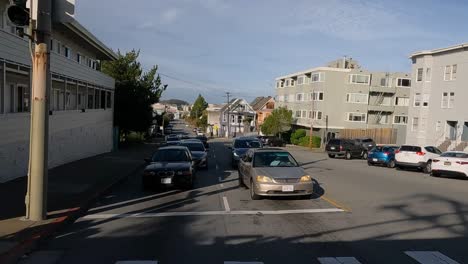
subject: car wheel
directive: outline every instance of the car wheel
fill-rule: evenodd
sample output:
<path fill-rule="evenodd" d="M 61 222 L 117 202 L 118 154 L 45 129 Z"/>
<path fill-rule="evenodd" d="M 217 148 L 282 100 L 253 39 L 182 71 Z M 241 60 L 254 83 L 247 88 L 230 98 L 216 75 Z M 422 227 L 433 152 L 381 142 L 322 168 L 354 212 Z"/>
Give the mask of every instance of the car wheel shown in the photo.
<path fill-rule="evenodd" d="M 255 193 L 254 186 L 254 184 L 252 180 L 251 179 L 250 188 L 250 195 L 252 200 L 259 200 L 261 197 Z"/>
<path fill-rule="evenodd" d="M 350 160 L 352 157 L 351 153 L 350 152 L 346 152 L 345 154 L 345 158 L 346 160 Z"/>
<path fill-rule="evenodd" d="M 335 158 L 335 155 L 333 154 L 328 154 L 329 158 Z"/>
<path fill-rule="evenodd" d="M 366 151 L 364 151 L 362 155 L 362 159 L 366 160 L 368 157 L 368 152 Z"/>
<path fill-rule="evenodd" d="M 427 165 L 423 168 L 423 172 L 427 174 L 431 173 L 432 169 L 432 163 L 433 162 L 429 161 L 425 164 Z"/>
<path fill-rule="evenodd" d="M 395 161 L 394 160 L 390 160 L 390 161 L 387 165 L 388 168 L 395 168 Z"/>

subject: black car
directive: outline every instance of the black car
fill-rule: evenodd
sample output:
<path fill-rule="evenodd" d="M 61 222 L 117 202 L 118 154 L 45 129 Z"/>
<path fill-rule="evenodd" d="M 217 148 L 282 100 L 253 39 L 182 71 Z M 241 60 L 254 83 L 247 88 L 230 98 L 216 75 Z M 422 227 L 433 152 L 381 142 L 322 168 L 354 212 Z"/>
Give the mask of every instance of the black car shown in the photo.
<path fill-rule="evenodd" d="M 205 148 L 209 148 L 208 139 L 206 136 L 197 136 L 194 138 L 200 140 L 203 144 Z"/>
<path fill-rule="evenodd" d="M 180 141 L 180 137 L 179 136 L 175 134 L 171 134 L 166 137 L 166 145 L 178 145 Z"/>
<path fill-rule="evenodd" d="M 230 148 L 232 150 L 231 155 L 231 164 L 233 168 L 236 168 L 239 161 L 241 157 L 242 156 L 251 148 L 262 148 L 263 146 L 261 142 L 258 138 L 252 137 L 241 137 L 234 139 L 233 144 Z"/>
<path fill-rule="evenodd" d="M 352 139 L 330 139 L 326 146 L 326 150 L 330 158 L 334 158 L 338 156 L 344 156 L 346 160 L 354 157 L 363 158 L 367 159 L 367 150 L 363 149 L 359 141 Z"/>
<path fill-rule="evenodd" d="M 160 147 L 150 159 L 144 159 L 148 164 L 143 172 L 142 182 L 144 190 L 153 187 L 179 187 L 185 189 L 190 189 L 193 187 L 194 177 L 194 170 L 192 164 L 192 158 L 190 152 L 187 147 L 179 146 Z"/>
<path fill-rule="evenodd" d="M 194 139 L 187 139 L 189 140 L 184 140 L 180 141 L 179 146 L 183 146 L 188 148 L 191 153 L 192 159 L 193 157 L 194 164 L 196 168 L 202 168 L 207 169 L 208 167 L 208 157 L 207 152 L 203 144 L 200 140 Z"/>

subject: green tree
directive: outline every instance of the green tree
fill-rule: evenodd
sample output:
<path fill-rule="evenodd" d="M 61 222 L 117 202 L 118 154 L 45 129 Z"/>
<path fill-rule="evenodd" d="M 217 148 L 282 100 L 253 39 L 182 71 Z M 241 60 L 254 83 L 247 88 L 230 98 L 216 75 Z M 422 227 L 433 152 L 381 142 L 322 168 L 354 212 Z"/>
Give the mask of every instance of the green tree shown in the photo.
<path fill-rule="evenodd" d="M 190 114 L 190 116 L 196 118 L 194 119 L 198 119 L 201 117 L 208 106 L 208 104 L 205 99 L 200 93 L 197 98 L 193 104 Z"/>
<path fill-rule="evenodd" d="M 281 137 L 281 133 L 283 133 L 290 130 L 293 119 L 292 115 L 292 111 L 287 109 L 283 107 L 278 108 L 273 110 L 272 114 L 265 119 L 262 125 L 261 130 L 263 134 L 270 135 L 276 135 Z"/>
<path fill-rule="evenodd" d="M 158 67 L 155 65 L 149 71 L 144 72 L 138 59 L 139 55 L 139 51 L 133 50 L 124 54 L 119 51 L 117 52 L 118 58 L 114 61 L 103 62 L 102 71 L 115 79 L 114 114 L 114 124 L 119 127 L 124 137 L 132 131 L 137 132 L 146 132 L 152 124 L 153 119 L 153 113 L 152 104 L 157 103 L 167 86 L 162 84 L 161 79 L 157 72 Z"/>

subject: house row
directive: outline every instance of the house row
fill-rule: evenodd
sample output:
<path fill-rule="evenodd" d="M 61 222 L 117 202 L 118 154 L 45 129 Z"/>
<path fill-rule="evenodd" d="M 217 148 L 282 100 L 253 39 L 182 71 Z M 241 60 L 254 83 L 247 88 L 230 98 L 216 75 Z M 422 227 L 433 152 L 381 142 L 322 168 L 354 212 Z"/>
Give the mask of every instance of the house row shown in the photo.
<path fill-rule="evenodd" d="M 114 79 L 101 72 L 100 67 L 102 61 L 116 60 L 117 55 L 71 16 L 68 22 L 59 23 L 55 21 L 52 26 L 52 38 L 49 46 L 50 50 L 51 79 L 49 103 L 49 143 L 48 166 L 51 167 L 98 154 L 111 151 L 113 147 L 113 123 L 114 91 L 115 83 Z M 17 35 L 17 28 L 10 23 L 6 15 L 6 8 L 11 2 L 7 0 L 0 0 L 0 135 L 0 182 L 4 182 L 27 174 L 29 155 L 30 114 L 31 102 L 31 57 L 28 38 Z M 70 8 L 69 14 L 73 14 Z"/>
<path fill-rule="evenodd" d="M 264 121 L 272 112 L 275 106 L 275 101 L 273 97 L 270 96 L 266 97 L 257 97 L 250 103 L 241 98 L 235 98 L 226 104 L 209 104 L 207 111 L 207 122 L 208 120 L 207 134 L 219 137 L 225 137 L 232 136 L 256 134 L 260 133 L 260 128 Z"/>

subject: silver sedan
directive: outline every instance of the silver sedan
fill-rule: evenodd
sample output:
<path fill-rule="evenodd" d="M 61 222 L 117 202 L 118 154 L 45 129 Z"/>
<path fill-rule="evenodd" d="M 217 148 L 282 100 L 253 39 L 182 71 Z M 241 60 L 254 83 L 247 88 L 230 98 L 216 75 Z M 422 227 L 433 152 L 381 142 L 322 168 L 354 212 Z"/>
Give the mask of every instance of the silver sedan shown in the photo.
<path fill-rule="evenodd" d="M 250 189 L 250 195 L 253 200 L 259 199 L 263 196 L 300 196 L 311 197 L 314 189 L 313 182 L 311 176 L 307 175 L 290 153 L 284 150 L 278 149 L 250 149 L 241 159 L 238 166 L 239 174 L 239 185 L 246 186 Z"/>

